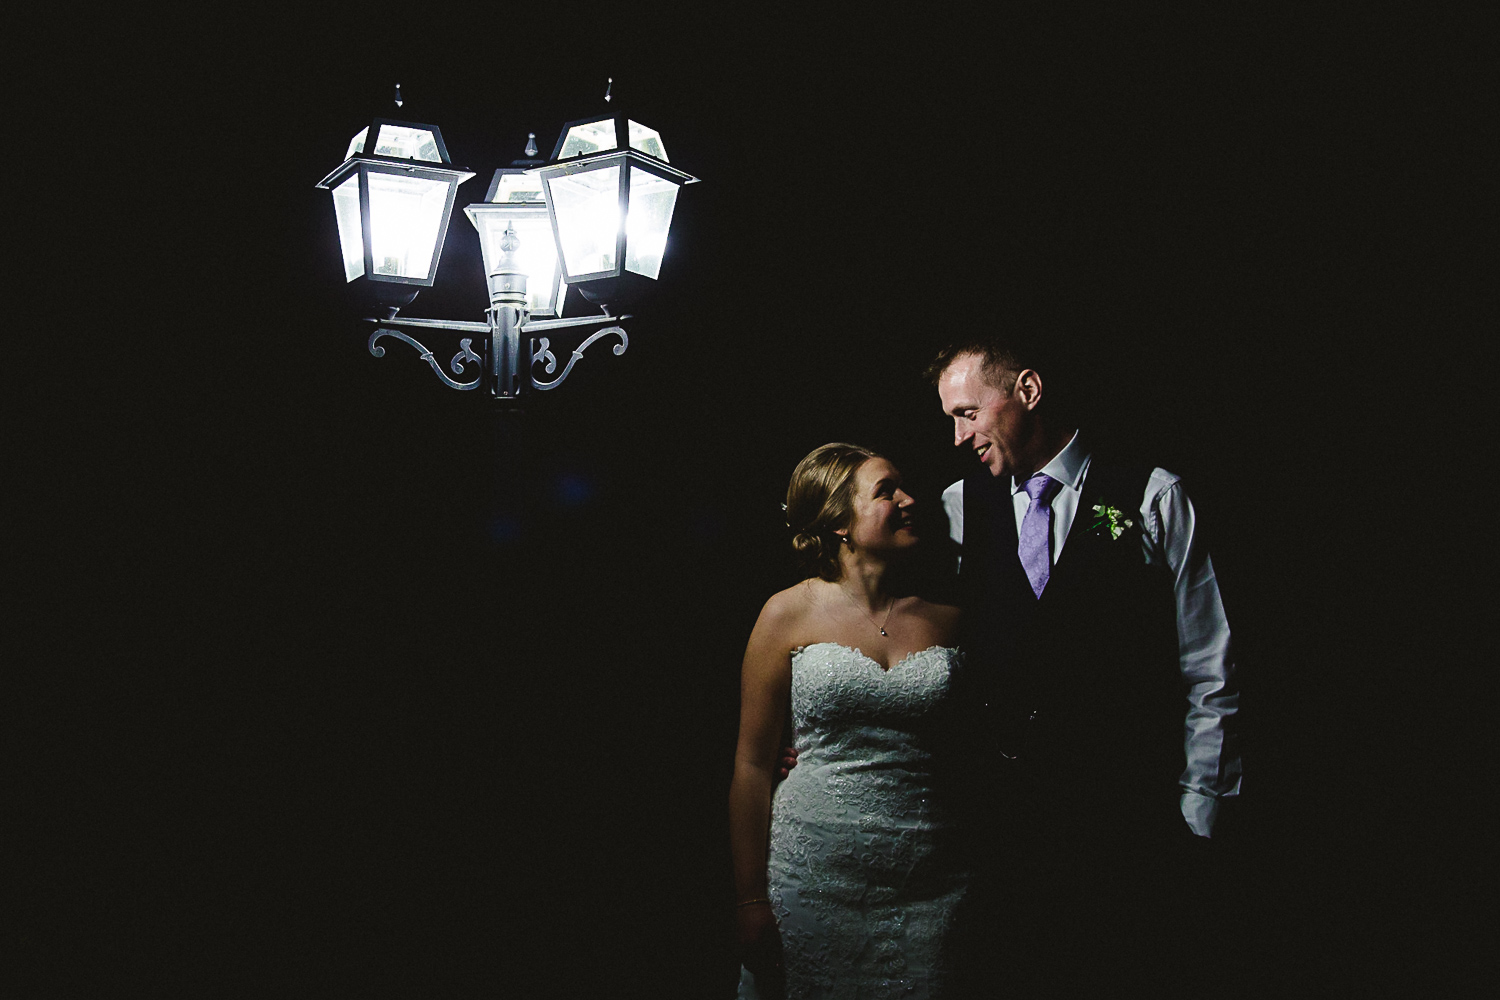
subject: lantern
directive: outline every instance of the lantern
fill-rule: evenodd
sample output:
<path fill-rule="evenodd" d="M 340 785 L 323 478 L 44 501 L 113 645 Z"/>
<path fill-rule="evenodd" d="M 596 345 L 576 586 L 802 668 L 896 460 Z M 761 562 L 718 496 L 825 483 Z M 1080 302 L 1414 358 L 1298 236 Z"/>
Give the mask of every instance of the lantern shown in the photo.
<path fill-rule="evenodd" d="M 527 312 L 532 317 L 561 316 L 566 288 L 558 263 L 556 245 L 539 177 L 518 168 L 501 168 L 496 171 L 484 202 L 468 206 L 463 210 L 479 233 L 486 276 L 495 276 L 501 264 L 501 242 L 508 228 L 512 230 L 520 245 L 515 253 L 520 267 L 527 275 Z"/>
<path fill-rule="evenodd" d="M 564 281 L 595 303 L 628 301 L 656 281 L 662 264 L 678 189 L 699 179 L 671 166 L 659 133 L 624 116 L 574 121 L 565 125 L 549 164 L 535 169 L 542 182 Z"/>
<path fill-rule="evenodd" d="M 453 166 L 437 126 L 378 119 L 351 139 L 344 162 L 316 185 L 332 192 L 347 283 L 361 283 L 369 297 L 392 312 L 411 302 L 421 288 L 433 285 L 458 185 L 475 174 Z"/>

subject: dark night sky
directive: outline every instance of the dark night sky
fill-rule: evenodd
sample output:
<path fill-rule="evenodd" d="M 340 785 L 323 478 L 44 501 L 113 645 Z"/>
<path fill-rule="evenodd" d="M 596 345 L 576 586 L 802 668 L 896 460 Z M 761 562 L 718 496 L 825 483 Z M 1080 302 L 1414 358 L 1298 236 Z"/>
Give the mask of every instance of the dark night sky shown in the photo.
<path fill-rule="evenodd" d="M 22 90 L 27 107 L 66 127 L 56 203 L 31 205 L 46 254 L 28 297 L 83 373 L 27 408 L 20 484 L 39 527 L 23 532 L 21 588 L 47 641 L 6 738 L 29 764 L 11 776 L 22 893 L 23 978 L 37 984 L 81 983 L 109 971 L 210 995 L 231 982 L 307 997 L 402 989 L 422 994 L 722 996 L 727 793 L 741 647 L 763 599 L 791 580 L 778 503 L 795 460 L 824 440 L 859 440 L 891 454 L 927 502 L 964 470 L 920 366 L 952 334 L 1006 324 L 1051 331 L 1075 347 L 1074 382 L 1096 432 L 1188 477 L 1211 525 L 1245 673 L 1250 739 L 1235 907 L 1250 916 L 1237 946 L 1211 945 L 1259 983 L 1423 981 L 1449 958 L 1469 820 L 1439 810 L 1458 790 L 1423 754 L 1455 709 L 1435 670 L 1477 668 L 1433 555 L 1406 535 L 1407 500 L 1392 486 L 1437 453 L 1412 353 L 1435 344 L 1453 385 L 1472 381 L 1463 273 L 1445 258 L 1453 212 L 1433 188 L 1466 180 L 1448 143 L 1473 86 L 1459 24 L 1265 17 L 1251 10 L 978 26 L 675 24 L 667 34 L 596 27 L 578 47 L 485 42 L 495 27 L 326 34 L 255 22 L 202 30 L 137 21 L 79 51 L 39 36 L 54 57 Z M 375 115 L 439 124 L 455 162 L 478 174 L 460 190 L 438 281 L 407 313 L 477 321 L 486 305 L 477 238 L 461 211 L 534 132 L 549 151 L 562 121 L 598 112 L 606 75 L 634 116 L 660 130 L 674 162 L 705 180 L 681 193 L 657 300 L 640 305 L 623 358 L 596 346 L 565 385 L 506 422 L 475 396 L 447 391 L 404 345 L 370 358 L 358 312 L 343 302 L 331 199 L 313 186 Z M 95 257 L 78 234 L 99 229 L 112 249 Z"/>

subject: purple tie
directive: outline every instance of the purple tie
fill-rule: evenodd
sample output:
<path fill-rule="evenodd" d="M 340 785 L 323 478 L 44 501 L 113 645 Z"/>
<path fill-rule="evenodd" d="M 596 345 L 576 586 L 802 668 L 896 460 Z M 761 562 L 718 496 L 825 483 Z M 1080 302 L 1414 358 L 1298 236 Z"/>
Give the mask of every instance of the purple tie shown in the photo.
<path fill-rule="evenodd" d="M 1031 501 L 1021 524 L 1018 543 L 1018 555 L 1035 594 L 1039 599 L 1050 578 L 1050 543 L 1052 512 L 1050 504 L 1062 483 L 1038 472 L 1022 484 Z"/>

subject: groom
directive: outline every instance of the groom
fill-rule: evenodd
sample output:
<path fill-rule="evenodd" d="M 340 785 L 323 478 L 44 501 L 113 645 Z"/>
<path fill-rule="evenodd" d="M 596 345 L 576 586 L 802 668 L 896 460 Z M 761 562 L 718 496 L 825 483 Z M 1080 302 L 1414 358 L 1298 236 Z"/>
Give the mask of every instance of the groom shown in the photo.
<path fill-rule="evenodd" d="M 1095 452 L 1075 426 L 1038 360 L 1021 344 L 976 338 L 944 349 L 927 370 L 954 425 L 954 445 L 972 449 L 979 466 L 942 496 L 953 537 L 960 545 L 968 683 L 964 750 L 979 875 L 980 933 L 970 951 L 1000 955 L 977 981 L 984 986 L 1054 988 L 1067 981 L 1122 984 L 1183 976 L 1215 951 L 1210 839 L 1224 805 L 1240 791 L 1240 764 L 1234 725 L 1238 699 L 1230 634 L 1217 582 L 1194 509 L 1176 475 Z"/>

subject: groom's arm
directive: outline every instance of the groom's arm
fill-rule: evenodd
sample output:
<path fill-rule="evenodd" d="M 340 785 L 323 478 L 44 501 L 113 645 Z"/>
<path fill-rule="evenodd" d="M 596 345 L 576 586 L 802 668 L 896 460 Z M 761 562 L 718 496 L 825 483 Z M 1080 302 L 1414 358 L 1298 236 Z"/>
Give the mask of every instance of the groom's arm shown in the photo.
<path fill-rule="evenodd" d="M 1189 694 L 1184 730 L 1186 766 L 1180 778 L 1182 815 L 1194 834 L 1210 838 L 1223 802 L 1239 794 L 1241 763 L 1235 723 L 1239 701 L 1232 638 L 1216 576 L 1199 528 L 1195 509 L 1175 476 L 1158 468 L 1153 472 L 1143 508 L 1148 561 L 1162 560 L 1172 574 L 1179 645 L 1179 666 Z"/>

